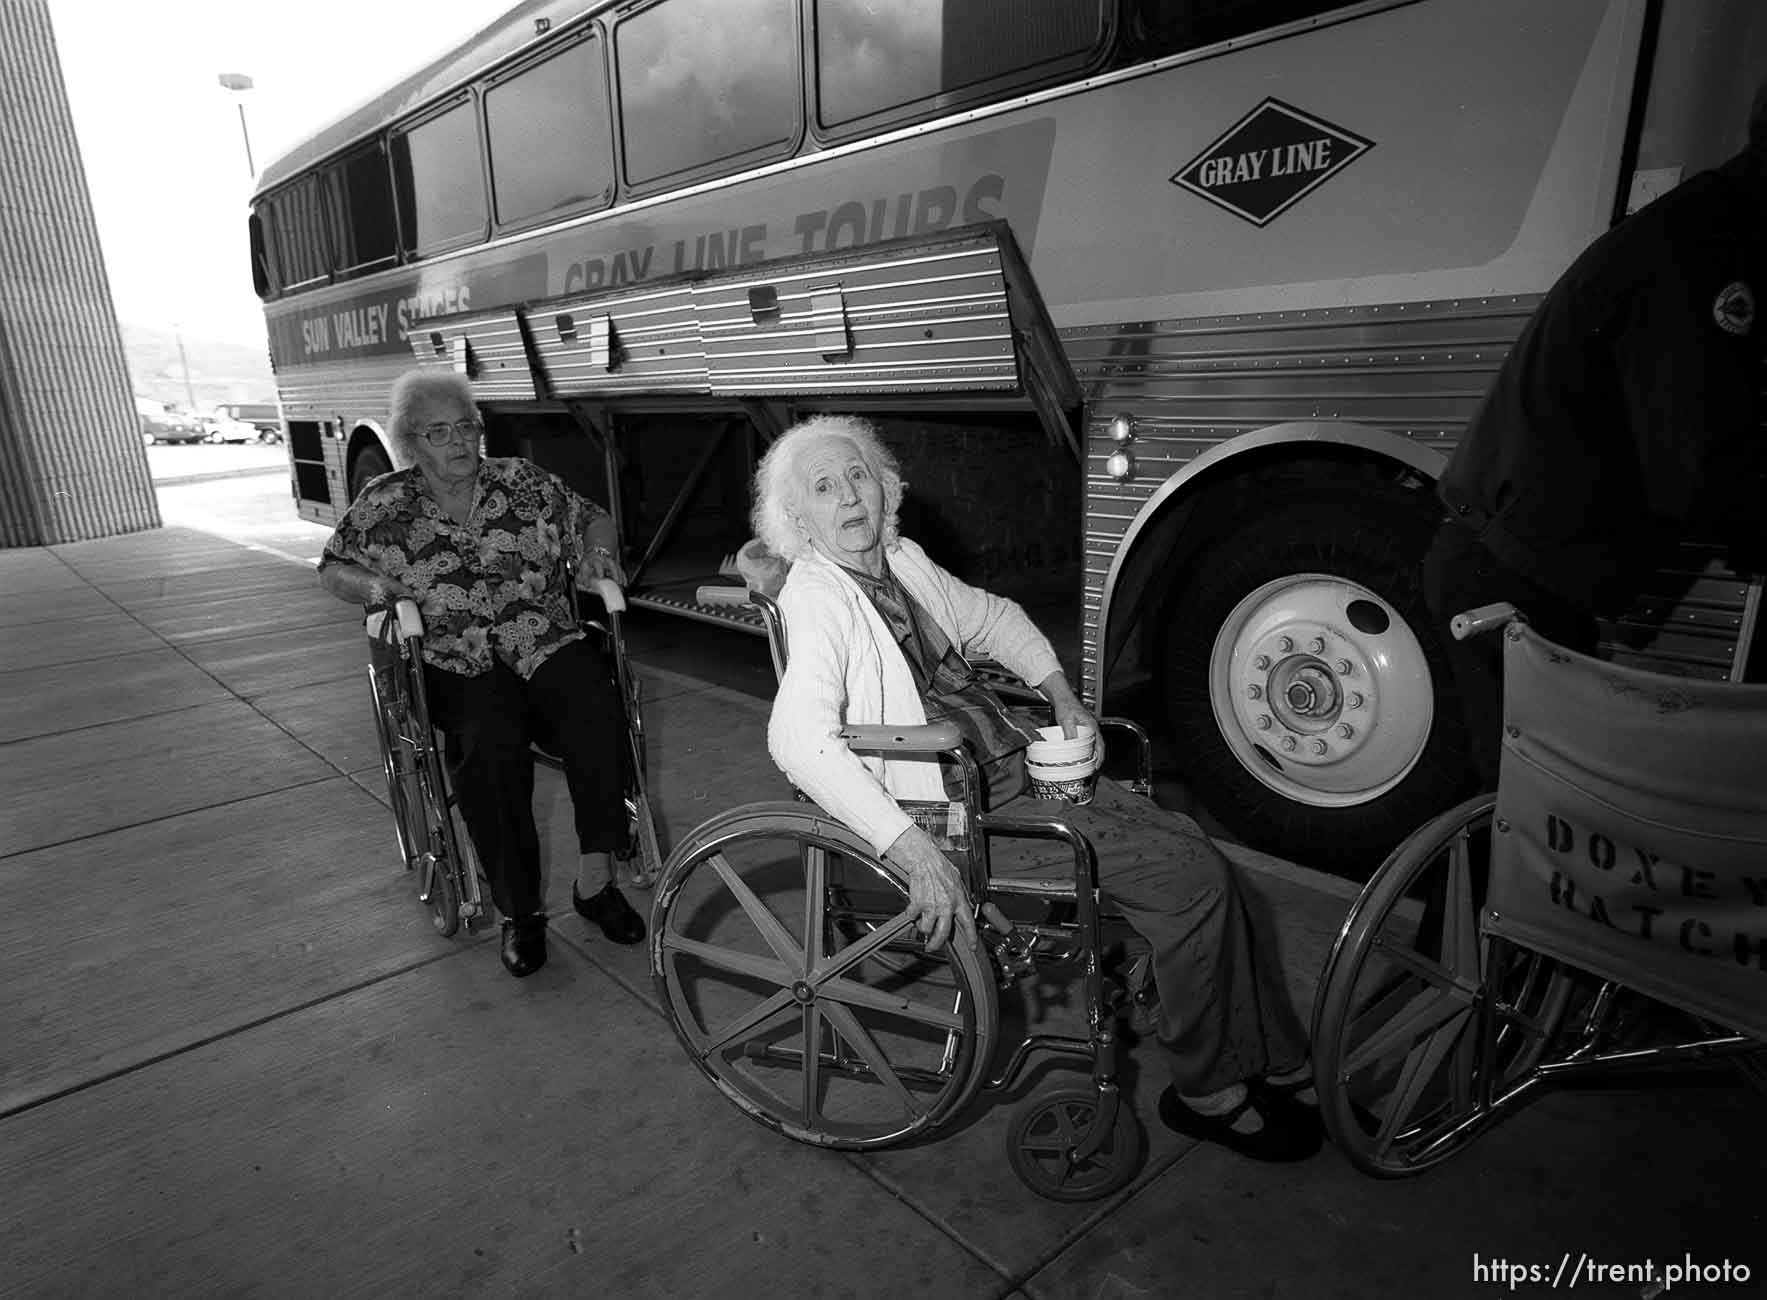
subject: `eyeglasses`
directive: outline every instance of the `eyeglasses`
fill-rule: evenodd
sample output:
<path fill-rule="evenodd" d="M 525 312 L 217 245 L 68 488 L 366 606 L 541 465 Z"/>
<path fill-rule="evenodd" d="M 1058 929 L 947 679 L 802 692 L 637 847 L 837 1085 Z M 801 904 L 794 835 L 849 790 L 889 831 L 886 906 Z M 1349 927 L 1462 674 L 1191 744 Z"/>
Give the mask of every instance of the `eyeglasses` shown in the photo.
<path fill-rule="evenodd" d="M 437 422 L 422 427 L 421 433 L 431 445 L 438 446 L 444 445 L 451 441 L 456 435 L 469 442 L 476 440 L 484 434 L 484 424 L 476 419 L 467 419 L 451 423 Z"/>

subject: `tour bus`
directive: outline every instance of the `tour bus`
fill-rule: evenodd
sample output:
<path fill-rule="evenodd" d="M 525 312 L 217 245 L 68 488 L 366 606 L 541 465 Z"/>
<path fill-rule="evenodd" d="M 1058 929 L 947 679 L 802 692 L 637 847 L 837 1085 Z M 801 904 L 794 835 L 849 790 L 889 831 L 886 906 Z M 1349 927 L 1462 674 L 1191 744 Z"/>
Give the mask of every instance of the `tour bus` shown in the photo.
<path fill-rule="evenodd" d="M 1751 90 L 1767 68 L 1767 6 L 1743 0 L 529 0 L 265 168 L 251 204 L 251 243 L 301 516 L 327 524 L 394 459 L 385 424 L 388 385 L 413 364 L 453 368 L 471 378 L 486 418 L 488 452 L 532 456 L 610 507 L 621 529 L 635 605 L 717 621 L 692 595 L 747 537 L 748 475 L 768 440 L 806 411 L 861 411 L 877 421 L 909 480 L 902 527 L 962 577 L 1053 615 L 1095 707 L 1131 698 L 1163 710 L 1182 774 L 1213 813 L 1254 845 L 1365 875 L 1397 839 L 1463 792 L 1469 778 L 1440 643 L 1423 615 L 1416 566 L 1439 515 L 1432 484 L 1532 306 L 1571 259 L 1616 219 L 1739 148 Z M 1613 653 L 1708 677 L 1741 673 L 1758 593 L 1691 538 L 1683 566 L 1608 635 Z"/>

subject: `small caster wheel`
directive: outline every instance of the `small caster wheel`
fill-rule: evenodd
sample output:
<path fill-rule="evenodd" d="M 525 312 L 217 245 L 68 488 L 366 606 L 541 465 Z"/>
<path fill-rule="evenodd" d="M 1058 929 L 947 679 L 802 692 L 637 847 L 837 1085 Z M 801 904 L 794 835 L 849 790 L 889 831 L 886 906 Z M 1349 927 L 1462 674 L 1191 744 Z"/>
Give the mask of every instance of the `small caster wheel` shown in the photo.
<path fill-rule="evenodd" d="M 1056 1201 L 1075 1202 L 1104 1198 L 1126 1186 L 1140 1170 L 1145 1154 L 1145 1136 L 1130 1107 L 1120 1099 L 1112 1130 L 1099 1150 L 1078 1163 L 1071 1158 L 1090 1128 L 1099 1104 L 1098 1092 L 1090 1087 L 1057 1090 L 1030 1098 L 1017 1109 L 1007 1135 L 1007 1156 L 1018 1178 L 1036 1194 Z"/>
<path fill-rule="evenodd" d="M 431 871 L 427 901 L 431 914 L 432 923 L 439 935 L 445 938 L 453 936 L 460 927 L 460 900 L 459 891 L 451 871 L 445 864 L 436 864 Z"/>

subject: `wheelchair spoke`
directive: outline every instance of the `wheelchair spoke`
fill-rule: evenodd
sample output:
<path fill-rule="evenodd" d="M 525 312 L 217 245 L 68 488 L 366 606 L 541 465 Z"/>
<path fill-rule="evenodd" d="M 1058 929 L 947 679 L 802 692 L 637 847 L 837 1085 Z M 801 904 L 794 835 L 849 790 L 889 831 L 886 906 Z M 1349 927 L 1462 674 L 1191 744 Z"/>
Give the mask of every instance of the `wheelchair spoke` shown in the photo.
<path fill-rule="evenodd" d="M 1457 981 L 1455 975 L 1441 964 L 1419 953 L 1402 942 L 1391 942 L 1383 935 L 1375 935 L 1371 946 L 1383 957 L 1394 964 L 1405 968 L 1439 989 L 1456 987 Z"/>
<path fill-rule="evenodd" d="M 665 952 L 684 954 L 698 958 L 710 966 L 759 979 L 780 988 L 789 988 L 794 977 L 787 967 L 776 960 L 689 938 L 665 929 L 659 938 Z"/>
<path fill-rule="evenodd" d="M 721 853 L 713 853 L 706 860 L 735 898 L 762 936 L 780 959 L 792 970 L 804 969 L 804 951 L 743 880 Z"/>
<path fill-rule="evenodd" d="M 880 923 L 863 938 L 816 963 L 811 969 L 807 977 L 813 985 L 820 985 L 842 975 L 877 950 L 892 941 L 910 927 L 912 914 L 904 911 L 886 922 Z"/>
<path fill-rule="evenodd" d="M 807 979 L 811 977 L 824 940 L 825 912 L 827 897 L 827 852 L 819 846 L 805 842 L 801 847 L 801 863 L 805 878 L 805 909 L 804 942 L 805 962 L 803 973 Z"/>
<path fill-rule="evenodd" d="M 876 1042 L 847 1008 L 836 1003 L 827 1003 L 824 1008 L 824 1014 L 837 1033 L 855 1050 L 877 1079 L 911 1118 L 918 1120 L 925 1113 L 899 1078 Z"/>
<path fill-rule="evenodd" d="M 963 1018 L 954 1011 L 946 1011 L 930 1004 L 916 1001 L 897 994 L 847 980 L 836 979 L 828 981 L 817 988 L 817 997 L 849 1006 L 869 1009 L 949 1031 L 961 1031 L 965 1024 Z"/>
<path fill-rule="evenodd" d="M 759 1003 L 749 1011 L 710 1035 L 697 1049 L 700 1060 L 705 1060 L 727 1044 L 755 1029 L 794 1003 L 790 989 L 780 989 Z"/>
<path fill-rule="evenodd" d="M 803 1083 L 800 1111 L 800 1123 L 807 1128 L 813 1126 L 820 1108 L 822 1055 L 821 1044 L 823 1017 L 816 1004 L 812 1003 L 803 1007 L 802 1022 L 802 1039 L 804 1044 Z"/>
<path fill-rule="evenodd" d="M 1389 1109 L 1375 1141 L 1381 1155 L 1386 1156 L 1401 1133 L 1401 1126 L 1408 1120 L 1435 1079 L 1444 1059 L 1459 1041 L 1472 1014 L 1468 1007 L 1444 1024 L 1410 1052 L 1389 1102 Z"/>
<path fill-rule="evenodd" d="M 1480 951 L 1478 937 L 1477 912 L 1472 897 L 1471 860 L 1472 850 L 1470 829 L 1463 827 L 1455 836 L 1449 848 L 1447 890 L 1442 922 L 1441 951 L 1444 964 L 1461 980 L 1476 984 L 1480 977 Z"/>
<path fill-rule="evenodd" d="M 1458 990 L 1428 989 L 1409 1000 L 1393 1019 L 1371 1034 L 1346 1056 L 1340 1067 L 1340 1074 L 1346 1077 L 1358 1073 L 1455 1018 L 1469 1014 L 1473 997 Z"/>

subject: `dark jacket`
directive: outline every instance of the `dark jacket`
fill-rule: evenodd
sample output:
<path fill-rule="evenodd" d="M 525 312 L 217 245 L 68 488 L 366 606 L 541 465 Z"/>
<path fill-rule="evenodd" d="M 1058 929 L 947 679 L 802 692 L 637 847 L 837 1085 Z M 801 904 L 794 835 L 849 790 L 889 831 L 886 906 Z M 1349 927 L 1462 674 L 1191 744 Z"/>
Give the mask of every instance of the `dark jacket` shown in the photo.
<path fill-rule="evenodd" d="M 1480 541 L 1501 560 L 1583 610 L 1610 615 L 1623 609 L 1675 541 L 1691 533 L 1728 542 L 1738 563 L 1755 567 L 1767 549 L 1767 444 L 1761 429 L 1767 302 L 1767 162 L 1745 154 L 1691 179 L 1621 222 L 1591 245 L 1555 283 L 1526 326 L 1439 483 L 1442 501 L 1479 531 Z"/>

